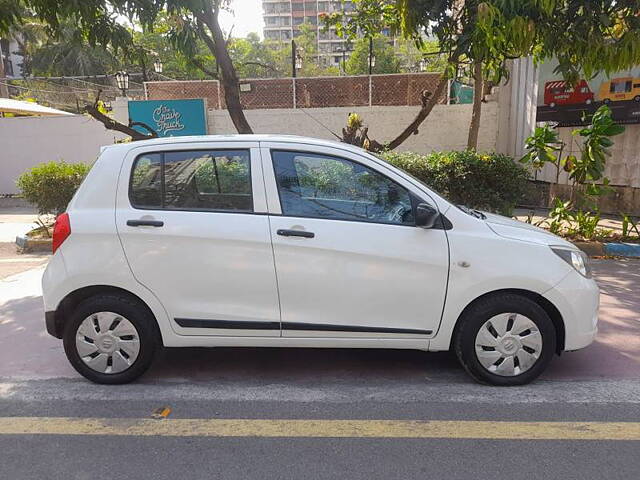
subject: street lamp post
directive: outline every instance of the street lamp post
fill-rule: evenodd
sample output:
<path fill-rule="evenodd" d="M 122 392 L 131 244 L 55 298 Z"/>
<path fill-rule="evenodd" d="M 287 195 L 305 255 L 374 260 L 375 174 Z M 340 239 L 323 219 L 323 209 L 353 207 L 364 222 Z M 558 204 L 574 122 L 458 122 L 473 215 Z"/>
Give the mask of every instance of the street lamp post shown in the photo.
<path fill-rule="evenodd" d="M 375 56 L 373 52 L 373 37 L 369 37 L 369 48 L 368 63 L 368 67 L 369 75 L 372 75 L 373 67 L 375 67 L 376 60 Z"/>
<path fill-rule="evenodd" d="M 117 87 L 121 90 L 124 97 L 126 97 L 126 93 L 129 87 L 129 76 L 127 72 L 125 71 L 118 71 L 115 75 Z"/>

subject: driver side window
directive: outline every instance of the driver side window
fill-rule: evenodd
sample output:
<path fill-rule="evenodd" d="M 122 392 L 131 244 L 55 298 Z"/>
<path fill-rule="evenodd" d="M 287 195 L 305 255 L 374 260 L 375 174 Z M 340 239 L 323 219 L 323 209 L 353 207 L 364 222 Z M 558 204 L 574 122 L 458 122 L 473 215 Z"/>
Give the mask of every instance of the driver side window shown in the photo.
<path fill-rule="evenodd" d="M 403 225 L 415 225 L 411 197 L 406 189 L 378 172 L 356 162 L 342 158 L 320 154 L 286 151 L 272 151 L 272 156 L 283 214 L 290 216 L 359 221 Z"/>

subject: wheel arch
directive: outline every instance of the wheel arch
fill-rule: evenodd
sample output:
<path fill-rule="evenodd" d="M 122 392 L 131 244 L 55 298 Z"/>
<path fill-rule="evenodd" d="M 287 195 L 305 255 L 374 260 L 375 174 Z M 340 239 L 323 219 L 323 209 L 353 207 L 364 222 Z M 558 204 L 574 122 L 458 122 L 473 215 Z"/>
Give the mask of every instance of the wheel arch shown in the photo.
<path fill-rule="evenodd" d="M 110 285 L 94 285 L 82 287 L 67 294 L 60 302 L 55 312 L 54 322 L 56 327 L 57 337 L 62 338 L 66 322 L 73 311 L 81 302 L 91 297 L 98 295 L 112 294 L 124 296 L 141 305 L 151 316 L 154 320 L 154 326 L 157 335 L 162 343 L 162 338 L 161 331 L 156 316 L 153 311 L 145 301 L 137 295 L 123 288 Z"/>
<path fill-rule="evenodd" d="M 554 325 L 556 333 L 556 353 L 559 354 L 564 350 L 565 342 L 565 328 L 564 321 L 560 312 L 554 304 L 538 293 L 523 289 L 501 289 L 485 293 L 471 301 L 461 312 L 456 321 L 450 341 L 450 349 L 453 347 L 455 339 L 461 324 L 461 320 L 467 311 L 475 305 L 479 301 L 487 298 L 504 294 L 513 294 L 522 296 L 531 300 L 538 304 L 548 314 Z"/>

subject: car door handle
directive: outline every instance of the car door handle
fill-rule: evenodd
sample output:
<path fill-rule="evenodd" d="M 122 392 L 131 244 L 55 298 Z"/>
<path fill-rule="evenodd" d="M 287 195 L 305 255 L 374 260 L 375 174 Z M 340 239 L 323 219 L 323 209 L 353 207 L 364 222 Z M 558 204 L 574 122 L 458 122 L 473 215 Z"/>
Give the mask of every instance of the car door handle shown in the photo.
<path fill-rule="evenodd" d="M 165 224 L 164 223 L 163 221 L 153 220 L 127 220 L 127 225 L 133 227 L 144 226 L 161 227 Z"/>
<path fill-rule="evenodd" d="M 288 237 L 293 236 L 307 238 L 314 238 L 315 236 L 314 232 L 309 232 L 300 230 L 282 229 L 278 229 L 277 232 L 278 235 Z"/>

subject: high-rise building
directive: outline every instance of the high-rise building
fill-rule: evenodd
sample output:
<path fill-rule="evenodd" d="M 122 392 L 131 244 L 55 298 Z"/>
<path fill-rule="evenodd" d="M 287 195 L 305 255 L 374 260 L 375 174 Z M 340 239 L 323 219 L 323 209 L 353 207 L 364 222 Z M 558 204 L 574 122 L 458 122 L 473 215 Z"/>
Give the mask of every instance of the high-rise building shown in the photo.
<path fill-rule="evenodd" d="M 318 63 L 325 66 L 333 65 L 338 67 L 349 55 L 346 40 L 338 37 L 333 29 L 323 33 L 323 26 L 320 16 L 338 11 L 353 12 L 354 6 L 351 1 L 347 1 L 343 4 L 340 0 L 262 0 L 264 24 L 264 40 L 287 42 L 299 35 L 300 31 L 299 27 L 304 23 L 312 25 L 317 30 L 318 54 Z"/>

